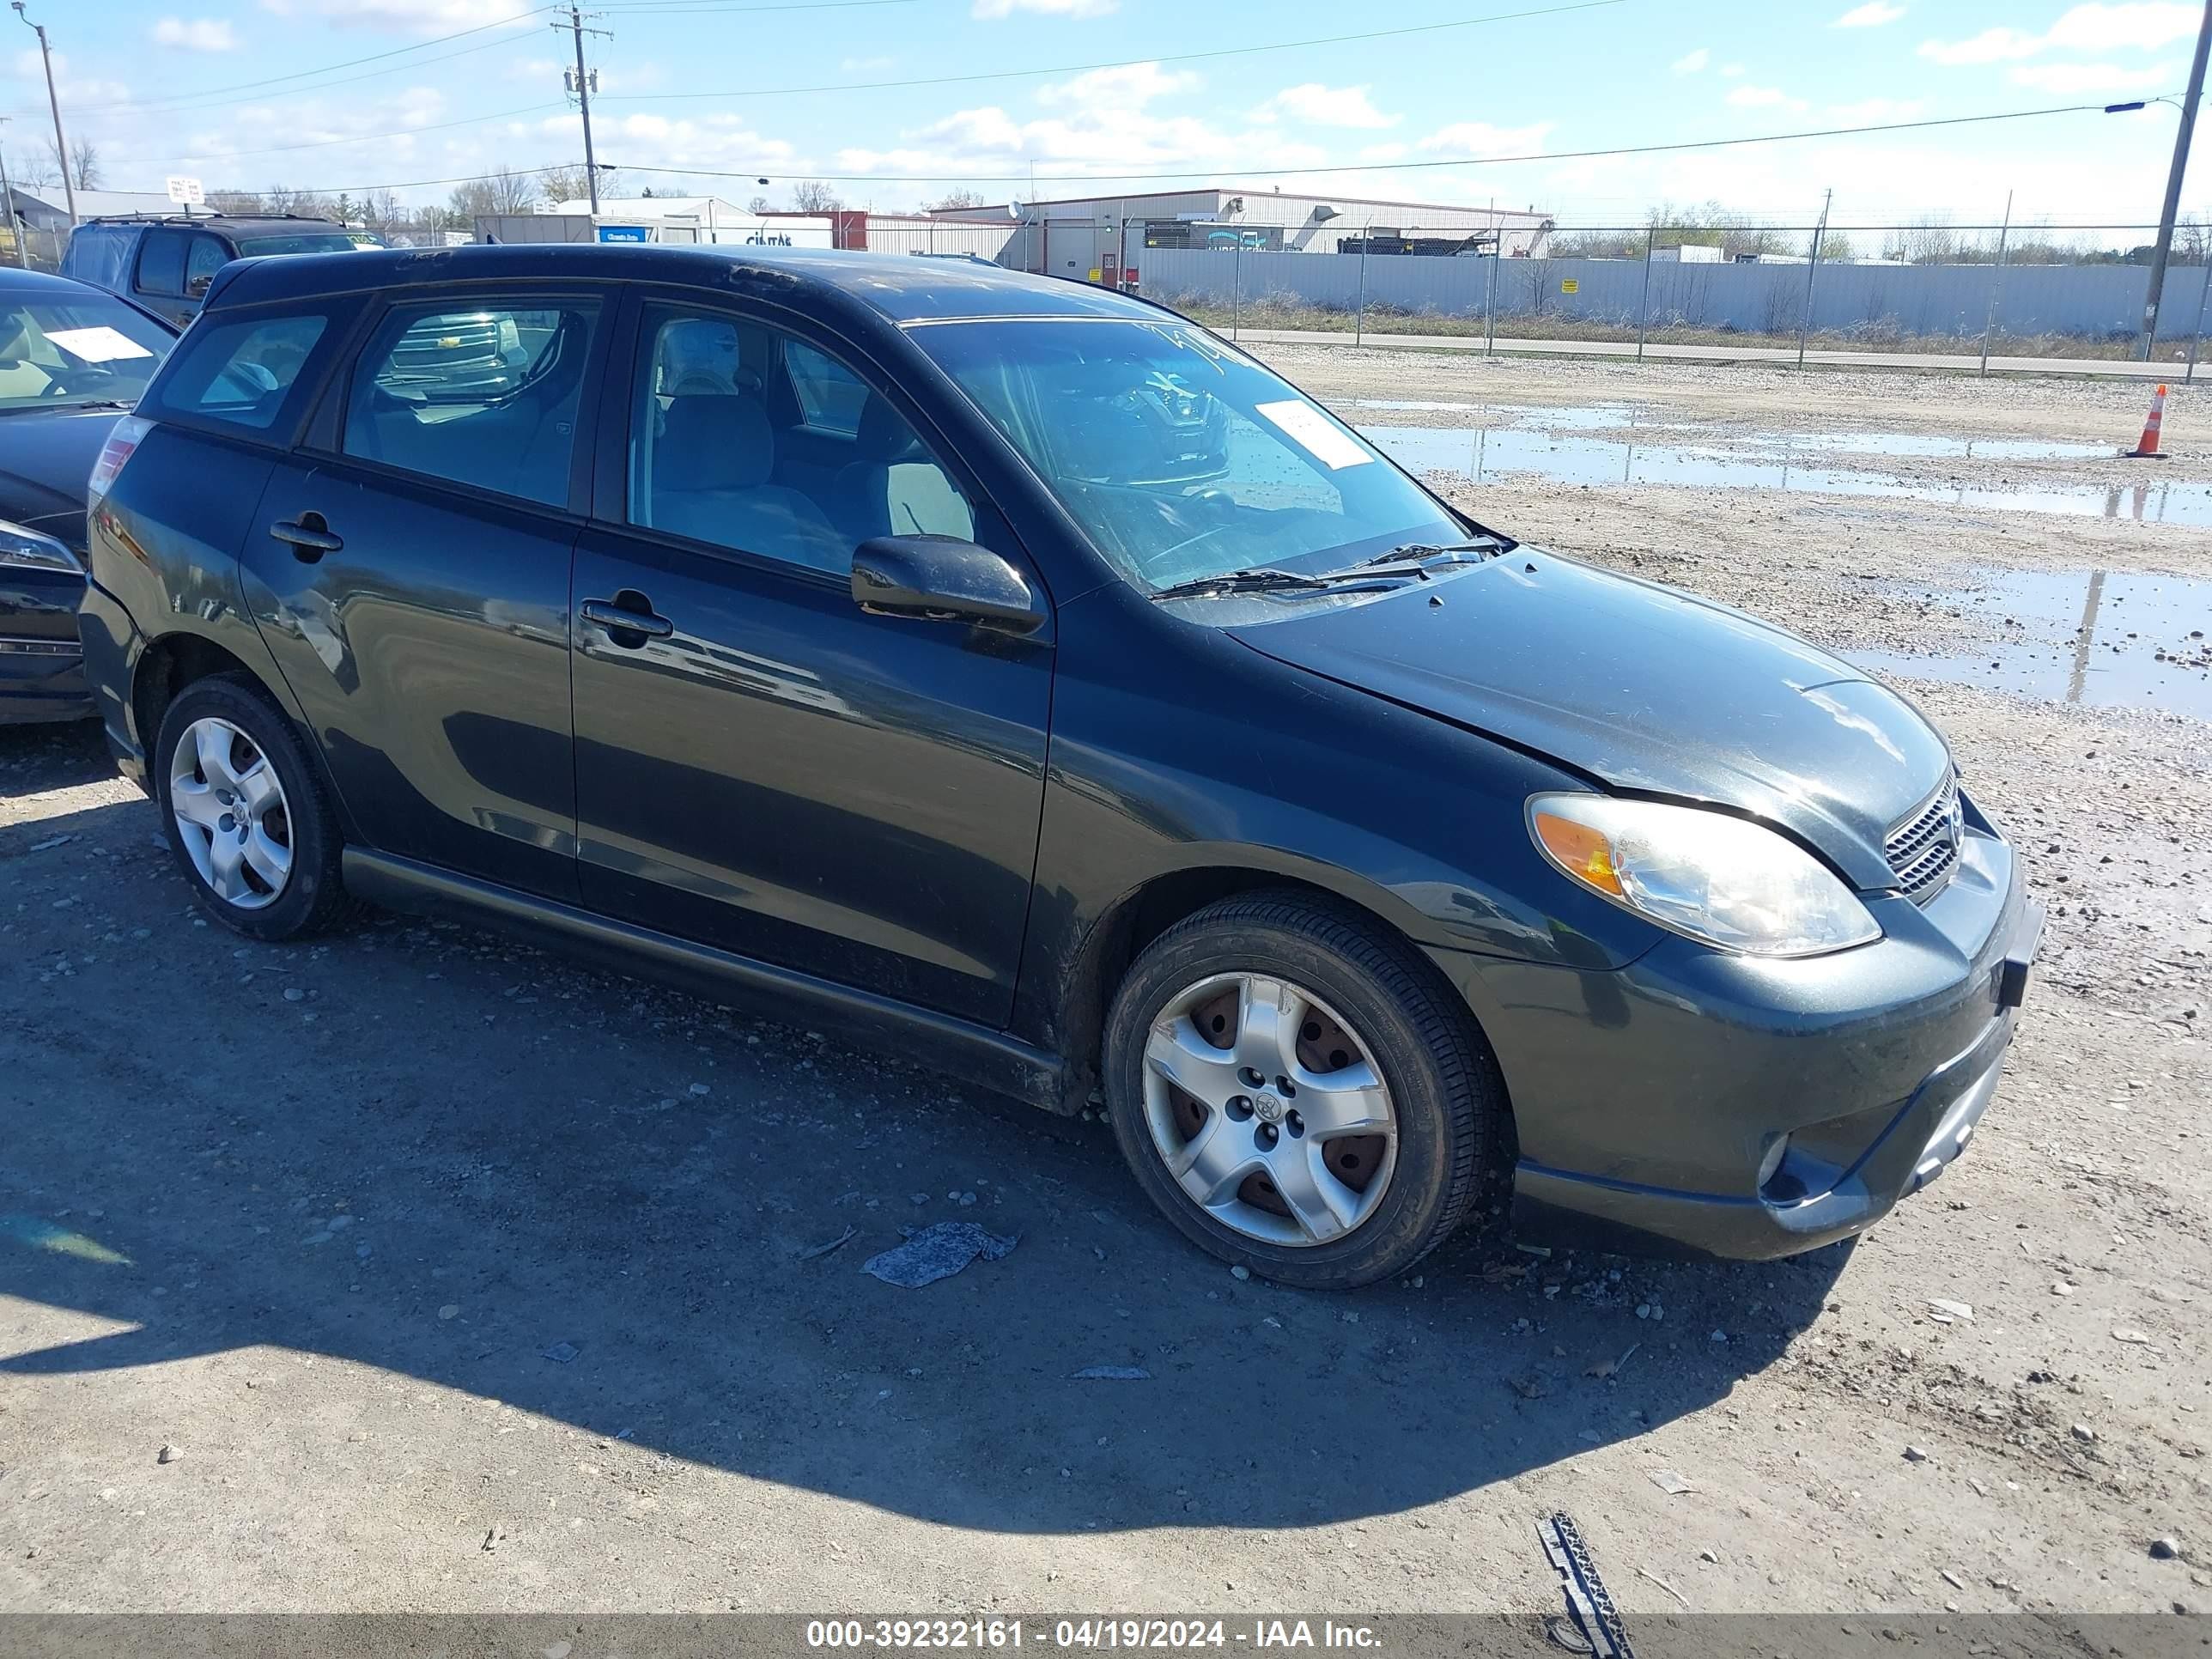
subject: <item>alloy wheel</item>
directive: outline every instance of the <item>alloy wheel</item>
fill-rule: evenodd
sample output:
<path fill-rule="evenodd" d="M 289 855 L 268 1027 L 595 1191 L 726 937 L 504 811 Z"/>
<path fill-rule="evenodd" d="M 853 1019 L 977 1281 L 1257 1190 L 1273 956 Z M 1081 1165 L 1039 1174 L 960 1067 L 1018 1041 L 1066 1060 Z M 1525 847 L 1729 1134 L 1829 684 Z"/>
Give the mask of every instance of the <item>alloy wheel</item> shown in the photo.
<path fill-rule="evenodd" d="M 260 909 L 282 895 L 291 875 L 294 860 L 289 813 L 284 791 L 269 759 L 246 733 L 228 721 L 211 715 L 194 721 L 181 732 L 172 755 L 169 783 L 170 805 L 184 848 L 201 878 L 218 899 L 242 909 Z"/>
<path fill-rule="evenodd" d="M 1389 1089 L 1358 1032 L 1318 997 L 1286 979 L 1259 974 L 1215 975 L 1187 986 L 1167 1000 L 1146 1036 L 1143 1079 L 1145 1115 L 1154 1147 L 1185 1194 L 1217 1221 L 1246 1237 L 1279 1246 L 1310 1246 L 1338 1240 L 1371 1218 L 1391 1182 L 1399 1133 Z"/>

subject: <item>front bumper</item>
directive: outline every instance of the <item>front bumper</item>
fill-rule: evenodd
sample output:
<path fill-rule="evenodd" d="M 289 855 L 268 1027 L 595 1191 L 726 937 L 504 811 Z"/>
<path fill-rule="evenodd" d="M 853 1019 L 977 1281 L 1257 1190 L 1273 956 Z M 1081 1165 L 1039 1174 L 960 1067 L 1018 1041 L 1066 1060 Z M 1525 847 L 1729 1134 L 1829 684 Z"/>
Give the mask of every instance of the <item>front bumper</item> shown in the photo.
<path fill-rule="evenodd" d="M 1970 833 L 1952 884 L 1923 908 L 1901 898 L 1877 902 L 1885 939 L 1857 950 L 1796 962 L 1758 961 L 1670 939 L 1623 969 L 1577 970 L 1437 952 L 1492 1039 L 1512 1099 L 1521 1155 L 1516 1171 L 1516 1224 L 1534 1229 L 1562 1219 L 1721 1257 L 1765 1259 L 1813 1249 L 1860 1231 L 1942 1172 L 1968 1143 L 1996 1090 L 2043 920 L 2008 848 L 1984 822 Z M 1785 1133 L 1789 1146 L 1763 1184 L 1760 1163 Z"/>

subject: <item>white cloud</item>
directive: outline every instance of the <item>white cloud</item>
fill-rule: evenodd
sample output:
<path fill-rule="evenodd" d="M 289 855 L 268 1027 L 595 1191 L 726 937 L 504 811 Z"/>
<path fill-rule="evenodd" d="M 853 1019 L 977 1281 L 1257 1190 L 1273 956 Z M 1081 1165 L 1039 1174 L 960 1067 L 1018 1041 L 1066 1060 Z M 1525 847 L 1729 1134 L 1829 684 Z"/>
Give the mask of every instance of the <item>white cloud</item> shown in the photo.
<path fill-rule="evenodd" d="M 1426 151 L 1446 151 L 1471 159 L 1541 153 L 1553 124 L 1547 122 L 1518 128 L 1500 128 L 1486 122 L 1466 122 L 1449 125 L 1419 141 L 1419 149 Z"/>
<path fill-rule="evenodd" d="M 1723 77 L 1731 78 L 1740 77 L 1747 72 L 1745 64 L 1733 62 L 1723 64 L 1717 72 Z"/>
<path fill-rule="evenodd" d="M 1286 88 L 1252 112 L 1254 120 L 1270 123 L 1286 118 L 1319 126 L 1364 129 L 1384 128 L 1396 125 L 1402 117 L 1378 111 L 1371 103 L 1368 85 L 1332 88 L 1316 82 Z"/>
<path fill-rule="evenodd" d="M 1364 147 L 1358 152 L 1360 161 L 1371 163 L 1387 163 L 1401 160 L 1410 153 L 1407 146 L 1401 143 L 1389 142 Z"/>
<path fill-rule="evenodd" d="M 2016 84 L 2063 95 L 2148 89 L 2171 82 L 2179 73 L 2178 66 L 2162 64 L 2142 70 L 2130 70 L 2111 64 L 2054 63 L 2018 65 L 2010 71 L 2009 79 Z"/>
<path fill-rule="evenodd" d="M 2063 49 L 2096 51 L 2128 48 L 2151 51 L 2193 36 L 2201 23 L 2198 8 L 2166 0 L 2148 3 L 2087 4 L 2074 6 L 2057 21 L 2045 39 L 2048 45 Z"/>
<path fill-rule="evenodd" d="M 1676 59 L 1670 66 L 1671 72 L 1678 76 L 1694 74 L 1701 71 L 1708 66 L 1711 58 L 1710 49 L 1701 46 Z"/>
<path fill-rule="evenodd" d="M 1727 94 L 1726 102 L 1732 106 L 1752 108 L 1784 108 L 1800 112 L 1809 107 L 1804 100 L 1790 96 L 1779 88 L 1746 84 L 1734 88 Z"/>
<path fill-rule="evenodd" d="M 1105 15 L 1116 9 L 1120 0 L 974 0 L 972 16 L 984 20 L 1003 19 L 1018 12 L 1085 19 Z"/>
<path fill-rule="evenodd" d="M 1199 76 L 1191 71 L 1167 71 L 1155 61 L 1089 70 L 1065 82 L 1049 83 L 1036 89 L 1036 101 L 1047 106 L 1106 111 L 1116 108 L 1136 109 L 1159 97 L 1194 89 L 1201 83 Z"/>
<path fill-rule="evenodd" d="M 2061 15 L 2046 33 L 2038 36 L 2009 27 L 1992 27 L 1966 40 L 1952 42 L 1929 40 L 1920 45 L 1918 54 L 1944 65 L 1960 66 L 2022 59 L 2052 48 L 2074 51 L 2155 50 L 2194 34 L 2201 17 L 2196 8 L 2166 0 L 2145 0 L 2138 3 L 2076 5 Z"/>
<path fill-rule="evenodd" d="M 1932 40 L 1921 43 L 1918 54 L 1944 65 L 1957 66 L 1984 64 L 2029 57 L 2044 48 L 2045 39 L 2008 27 L 1997 27 L 1963 40 L 1948 43 Z"/>
<path fill-rule="evenodd" d="M 1836 20 L 1832 27 L 1840 28 L 1877 27 L 1895 21 L 1905 15 L 1905 6 L 1885 3 L 1883 0 L 1869 0 L 1868 3 L 1858 5 Z"/>
<path fill-rule="evenodd" d="M 237 49 L 238 43 L 232 24 L 227 20 L 181 18 L 166 15 L 156 21 L 152 36 L 158 44 L 204 52 L 222 52 Z"/>

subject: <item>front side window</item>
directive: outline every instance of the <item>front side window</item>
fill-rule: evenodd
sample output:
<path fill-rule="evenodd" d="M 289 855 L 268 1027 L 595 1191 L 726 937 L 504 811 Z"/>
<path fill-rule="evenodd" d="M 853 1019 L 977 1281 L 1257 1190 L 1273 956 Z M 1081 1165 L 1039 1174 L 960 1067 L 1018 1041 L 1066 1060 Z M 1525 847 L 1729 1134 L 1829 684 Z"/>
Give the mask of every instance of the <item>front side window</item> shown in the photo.
<path fill-rule="evenodd" d="M 777 330 L 723 316 L 659 307 L 649 313 L 633 404 L 629 516 L 636 525 L 837 575 L 849 574 L 854 549 L 861 542 L 887 534 L 975 536 L 975 514 L 963 490 L 894 406 L 841 362 Z"/>
<path fill-rule="evenodd" d="M 1348 428 L 1252 359 L 1200 328 L 1169 320 L 1041 319 L 966 321 L 914 326 L 909 336 L 951 376 L 1126 577 L 1147 590 L 1262 566 L 1335 566 L 1412 542 L 1452 543 L 1467 534 L 1442 506 Z"/>
<path fill-rule="evenodd" d="M 325 316 L 310 313 L 221 322 L 210 330 L 204 322 L 192 327 L 191 341 L 161 386 L 157 406 L 163 410 L 262 430 L 272 427 L 309 355 L 328 326 Z"/>
<path fill-rule="evenodd" d="M 346 453 L 420 474 L 548 505 L 568 501 L 577 411 L 598 308 L 586 301 L 520 307 L 399 308 L 386 316 L 355 366 L 341 445 Z"/>
<path fill-rule="evenodd" d="M 81 290 L 57 297 L 0 290 L 0 413 L 16 409 L 81 406 L 95 403 L 135 404 L 173 343 L 173 336 L 140 311 L 109 295 Z"/>
<path fill-rule="evenodd" d="M 137 275 L 137 287 L 143 293 L 164 296 L 178 296 L 183 295 L 185 259 L 188 237 L 185 232 L 156 228 L 146 233 L 139 255 Z"/>

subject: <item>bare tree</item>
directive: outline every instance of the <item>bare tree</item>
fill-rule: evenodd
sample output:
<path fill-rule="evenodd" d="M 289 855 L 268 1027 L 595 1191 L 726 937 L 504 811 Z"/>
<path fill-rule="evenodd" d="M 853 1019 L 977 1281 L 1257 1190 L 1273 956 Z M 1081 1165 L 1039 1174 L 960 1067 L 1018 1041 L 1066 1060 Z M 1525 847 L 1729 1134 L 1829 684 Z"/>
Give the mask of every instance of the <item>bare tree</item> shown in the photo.
<path fill-rule="evenodd" d="M 546 168 L 540 175 L 544 197 L 549 202 L 556 204 L 568 201 L 588 200 L 591 194 L 590 179 L 586 169 L 581 166 Z M 617 177 L 615 168 L 603 166 L 599 170 L 599 192 L 604 198 L 615 193 Z"/>
<path fill-rule="evenodd" d="M 259 192 L 231 188 L 224 188 L 209 191 L 207 197 L 207 204 L 216 211 L 233 216 L 244 216 L 259 215 L 268 210 Z"/>
<path fill-rule="evenodd" d="M 769 211 L 771 206 L 770 199 L 765 196 L 756 194 L 747 203 L 747 210 L 756 216 L 762 215 Z"/>
<path fill-rule="evenodd" d="M 516 214 L 529 211 L 540 195 L 535 174 L 517 173 L 502 163 L 485 180 L 490 192 L 494 211 L 503 214 Z"/>
<path fill-rule="evenodd" d="M 817 180 L 804 180 L 797 184 L 793 190 L 793 210 L 802 214 L 820 215 L 836 211 L 842 206 L 842 199 L 829 183 Z"/>
<path fill-rule="evenodd" d="M 74 186 L 79 190 L 93 190 L 100 187 L 103 178 L 103 171 L 97 149 L 88 139 L 80 138 L 70 146 L 70 171 Z"/>
<path fill-rule="evenodd" d="M 927 204 L 928 210 L 936 211 L 958 210 L 980 207 L 984 204 L 984 198 L 980 191 L 966 188 L 960 188 L 947 192 L 938 201 Z"/>
<path fill-rule="evenodd" d="M 1930 216 L 1893 231 L 1885 239 L 1884 257 L 1915 264 L 1957 263 L 1969 249 L 1960 234 L 1945 217 Z"/>
<path fill-rule="evenodd" d="M 452 228 L 469 228 L 477 216 L 496 211 L 492 189 L 489 180 L 477 179 L 455 187 L 450 192 L 445 215 L 446 223 Z"/>

